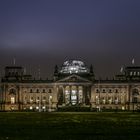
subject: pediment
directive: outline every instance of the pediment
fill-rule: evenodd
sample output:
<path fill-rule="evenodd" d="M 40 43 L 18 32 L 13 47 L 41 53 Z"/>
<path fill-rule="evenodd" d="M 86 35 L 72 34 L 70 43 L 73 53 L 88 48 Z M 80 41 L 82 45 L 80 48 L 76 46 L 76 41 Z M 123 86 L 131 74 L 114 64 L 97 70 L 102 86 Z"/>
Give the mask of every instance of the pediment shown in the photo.
<path fill-rule="evenodd" d="M 91 82 L 91 81 L 87 79 L 74 74 L 72 75 L 71 75 L 62 79 L 61 79 L 56 82 Z"/>

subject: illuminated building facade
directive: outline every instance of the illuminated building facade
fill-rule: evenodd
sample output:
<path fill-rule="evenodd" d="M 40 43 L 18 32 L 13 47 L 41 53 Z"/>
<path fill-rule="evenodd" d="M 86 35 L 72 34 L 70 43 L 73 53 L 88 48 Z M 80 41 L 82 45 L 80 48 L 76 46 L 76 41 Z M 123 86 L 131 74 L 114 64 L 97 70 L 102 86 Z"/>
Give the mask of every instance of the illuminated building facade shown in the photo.
<path fill-rule="evenodd" d="M 16 110 L 23 111 L 56 111 L 63 108 L 68 107 L 81 107 L 88 108 L 91 110 L 98 110 L 98 111 L 107 109 L 132 110 L 136 110 L 140 109 L 140 67 L 134 66 L 124 68 L 120 75 L 116 75 L 112 80 L 106 80 L 96 79 L 94 73 L 92 66 L 88 67 L 85 64 L 85 63 L 79 60 L 69 60 L 64 62 L 61 68 L 55 66 L 53 79 L 51 80 L 34 79 L 31 75 L 25 75 L 22 67 L 17 66 L 13 66 L 5 67 L 5 74 L 1 81 L 0 99 L 1 103 L 1 110 L 6 111 Z"/>

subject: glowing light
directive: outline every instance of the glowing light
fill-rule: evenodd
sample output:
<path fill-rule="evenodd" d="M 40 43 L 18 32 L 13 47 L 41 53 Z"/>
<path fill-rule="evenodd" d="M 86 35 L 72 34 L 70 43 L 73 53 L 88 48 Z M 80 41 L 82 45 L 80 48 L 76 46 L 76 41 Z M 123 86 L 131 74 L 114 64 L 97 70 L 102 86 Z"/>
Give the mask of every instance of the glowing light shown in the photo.
<path fill-rule="evenodd" d="M 69 74 L 76 73 L 88 73 L 89 71 L 87 67 L 85 66 L 84 62 L 77 60 L 69 60 L 64 62 L 61 70 L 59 71 L 62 73 L 71 73 Z"/>
<path fill-rule="evenodd" d="M 15 98 L 13 97 L 11 97 L 11 104 L 14 104 L 15 102 Z"/>
<path fill-rule="evenodd" d="M 38 105 L 36 108 L 37 109 L 39 109 Z"/>
<path fill-rule="evenodd" d="M 43 106 L 42 109 L 45 109 L 47 107 Z"/>
<path fill-rule="evenodd" d="M 30 106 L 30 110 L 34 109 L 32 108 L 34 107 Z"/>

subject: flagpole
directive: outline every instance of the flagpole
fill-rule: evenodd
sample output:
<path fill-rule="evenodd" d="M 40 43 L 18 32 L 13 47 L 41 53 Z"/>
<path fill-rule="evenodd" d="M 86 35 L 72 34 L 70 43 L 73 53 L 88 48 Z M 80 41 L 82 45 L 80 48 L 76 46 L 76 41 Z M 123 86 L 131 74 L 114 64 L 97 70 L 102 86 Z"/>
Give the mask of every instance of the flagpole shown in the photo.
<path fill-rule="evenodd" d="M 13 64 L 15 67 L 16 62 L 15 58 L 13 58 Z"/>

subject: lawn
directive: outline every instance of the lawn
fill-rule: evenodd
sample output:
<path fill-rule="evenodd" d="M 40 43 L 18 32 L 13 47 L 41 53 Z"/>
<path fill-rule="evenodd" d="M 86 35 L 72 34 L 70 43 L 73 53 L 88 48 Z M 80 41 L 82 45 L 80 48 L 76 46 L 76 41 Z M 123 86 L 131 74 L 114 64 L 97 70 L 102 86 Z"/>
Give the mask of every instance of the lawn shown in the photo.
<path fill-rule="evenodd" d="M 1 112 L 0 115 L 0 140 L 140 140 L 140 113 L 130 113 L 126 112 L 122 113 L 117 112 L 117 113 L 110 112 L 106 113 L 105 112 L 93 113 L 60 113 L 62 112 L 56 113 L 40 113 L 20 112 L 22 113 L 14 112 Z"/>

